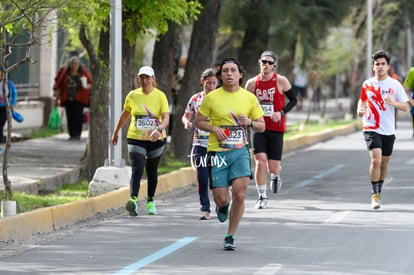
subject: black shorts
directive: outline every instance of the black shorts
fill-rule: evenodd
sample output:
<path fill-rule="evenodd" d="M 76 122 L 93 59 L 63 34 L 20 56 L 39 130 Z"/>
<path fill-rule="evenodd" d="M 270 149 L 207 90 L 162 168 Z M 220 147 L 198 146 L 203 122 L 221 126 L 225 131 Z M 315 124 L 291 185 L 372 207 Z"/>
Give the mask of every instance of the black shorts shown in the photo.
<path fill-rule="evenodd" d="M 382 135 L 372 131 L 364 131 L 363 133 L 366 144 L 368 150 L 371 150 L 377 148 L 381 148 L 382 150 L 382 156 L 391 156 L 393 150 L 393 146 L 395 141 L 395 135 Z"/>
<path fill-rule="evenodd" d="M 253 138 L 253 154 L 262 153 L 266 153 L 268 159 L 275 160 L 281 160 L 283 148 L 283 138 L 284 134 L 283 132 L 279 132 L 266 130 L 265 132 L 261 133 L 254 133 Z"/>

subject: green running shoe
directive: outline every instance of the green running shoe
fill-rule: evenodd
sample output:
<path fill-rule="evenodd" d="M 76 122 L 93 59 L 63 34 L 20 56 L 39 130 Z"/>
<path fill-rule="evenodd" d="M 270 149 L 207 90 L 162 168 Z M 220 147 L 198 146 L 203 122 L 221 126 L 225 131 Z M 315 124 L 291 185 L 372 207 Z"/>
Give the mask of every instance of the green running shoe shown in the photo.
<path fill-rule="evenodd" d="M 127 202 L 125 208 L 126 206 L 127 211 L 128 211 L 130 216 L 138 216 L 138 208 L 136 199 L 132 198 L 130 198 Z"/>
<path fill-rule="evenodd" d="M 154 203 L 153 201 L 149 201 L 148 203 L 147 201 L 147 211 L 148 215 L 154 215 L 158 214 Z"/>
<path fill-rule="evenodd" d="M 225 250 L 233 251 L 236 250 L 236 246 L 235 244 L 234 237 L 230 235 L 231 236 L 226 236 L 223 242 L 224 247 L 224 251 Z"/>

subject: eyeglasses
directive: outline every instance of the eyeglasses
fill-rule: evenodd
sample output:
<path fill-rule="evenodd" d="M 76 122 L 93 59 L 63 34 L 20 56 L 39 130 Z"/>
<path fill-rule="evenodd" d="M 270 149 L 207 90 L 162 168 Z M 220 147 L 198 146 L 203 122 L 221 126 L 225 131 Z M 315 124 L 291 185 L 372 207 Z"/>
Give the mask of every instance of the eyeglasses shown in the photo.
<path fill-rule="evenodd" d="M 264 64 L 274 65 L 276 63 L 274 61 L 262 60 L 261 59 L 261 63 Z"/>

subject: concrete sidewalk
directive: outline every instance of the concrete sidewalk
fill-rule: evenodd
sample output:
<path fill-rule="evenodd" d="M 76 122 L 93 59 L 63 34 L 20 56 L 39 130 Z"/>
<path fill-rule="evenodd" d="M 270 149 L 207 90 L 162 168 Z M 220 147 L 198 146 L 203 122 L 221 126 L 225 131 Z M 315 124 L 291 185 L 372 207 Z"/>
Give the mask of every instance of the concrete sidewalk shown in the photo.
<path fill-rule="evenodd" d="M 84 131 L 82 134 L 81 139 L 76 141 L 68 139 L 68 135 L 63 133 L 49 138 L 41 138 L 12 142 L 8 157 L 8 177 L 11 182 L 12 190 L 27 193 L 36 194 L 40 191 L 52 191 L 62 186 L 63 183 L 74 183 L 79 179 L 80 161 L 84 153 L 86 140 L 88 132 Z M 3 177 L 0 178 L 0 190 L 4 190 Z M 0 155 L 0 166 L 3 167 L 3 155 Z"/>

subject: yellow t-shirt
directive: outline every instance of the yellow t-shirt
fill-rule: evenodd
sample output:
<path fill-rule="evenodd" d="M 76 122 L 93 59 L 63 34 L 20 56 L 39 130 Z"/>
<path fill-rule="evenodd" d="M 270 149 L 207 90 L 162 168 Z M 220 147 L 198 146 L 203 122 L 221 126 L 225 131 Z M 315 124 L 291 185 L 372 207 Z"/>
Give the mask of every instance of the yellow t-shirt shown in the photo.
<path fill-rule="evenodd" d="M 208 151 L 227 151 L 245 145 L 247 141 L 246 131 L 245 127 L 233 127 L 235 126 L 239 126 L 238 118 L 241 113 L 255 120 L 263 116 L 263 111 L 255 95 L 252 93 L 242 88 L 235 92 L 227 92 L 221 87 L 209 93 L 205 98 L 198 110 L 199 113 L 204 116 L 210 118 L 210 124 L 214 126 L 223 127 L 230 129 L 230 138 L 221 144 L 218 141 L 214 132 L 210 133 L 208 141 Z"/>
<path fill-rule="evenodd" d="M 162 120 L 162 113 L 169 112 L 168 100 L 165 93 L 155 88 L 150 94 L 143 94 L 142 87 L 129 92 L 125 100 L 124 107 L 125 111 L 130 112 L 131 116 L 130 124 L 128 129 L 127 138 L 139 140 L 151 140 L 150 136 L 151 132 L 161 124 Z M 163 134 L 159 138 L 162 139 L 166 137 L 166 132 L 164 128 Z"/>

